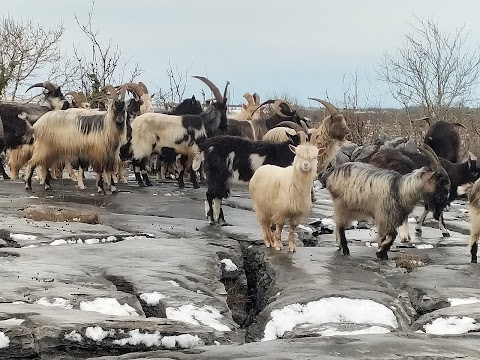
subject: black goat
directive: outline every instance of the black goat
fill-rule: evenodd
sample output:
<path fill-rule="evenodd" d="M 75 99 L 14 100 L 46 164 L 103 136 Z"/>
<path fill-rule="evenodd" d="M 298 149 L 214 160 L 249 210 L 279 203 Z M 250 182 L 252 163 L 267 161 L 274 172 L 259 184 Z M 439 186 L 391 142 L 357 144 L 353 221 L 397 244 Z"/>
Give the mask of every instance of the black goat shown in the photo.
<path fill-rule="evenodd" d="M 459 163 L 461 139 L 457 127 L 465 127 L 461 124 L 456 122 L 449 122 L 441 120 L 431 125 L 424 138 L 424 143 L 430 146 L 437 155 L 453 163 Z"/>
<path fill-rule="evenodd" d="M 235 183 L 248 183 L 256 170 L 264 164 L 269 164 L 284 167 L 291 165 L 295 155 L 289 148 L 290 144 L 298 145 L 300 141 L 300 134 L 295 135 L 289 135 L 289 141 L 279 143 L 271 141 L 254 141 L 241 137 L 225 135 L 209 138 L 199 146 L 201 151 L 200 156 L 193 161 L 193 169 L 197 170 L 202 161 L 207 182 L 206 203 L 206 215 L 209 222 L 212 226 L 217 222 L 222 225 L 227 225 L 221 205 L 222 199 L 228 197 L 230 193 L 230 184 Z"/>

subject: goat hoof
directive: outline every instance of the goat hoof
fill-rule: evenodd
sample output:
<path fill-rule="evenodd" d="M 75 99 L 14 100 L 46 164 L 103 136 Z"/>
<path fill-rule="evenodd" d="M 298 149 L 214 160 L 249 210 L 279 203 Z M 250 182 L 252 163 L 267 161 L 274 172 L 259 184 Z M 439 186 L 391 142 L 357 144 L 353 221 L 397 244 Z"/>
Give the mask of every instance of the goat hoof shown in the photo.
<path fill-rule="evenodd" d="M 51 189 L 51 186 L 47 184 L 45 184 L 44 189 L 47 191 Z"/>
<path fill-rule="evenodd" d="M 348 256 L 350 255 L 350 252 L 348 247 L 347 247 L 343 249 L 342 248 L 343 255 Z"/>
<path fill-rule="evenodd" d="M 446 232 L 441 234 L 443 235 L 441 236 L 446 237 L 450 237 L 451 236 L 450 233 Z"/>
<path fill-rule="evenodd" d="M 76 189 L 79 190 L 84 190 L 85 188 L 85 186 L 78 186 L 77 184 Z"/>
<path fill-rule="evenodd" d="M 3 179 L 6 180 L 10 180 L 11 179 L 8 175 L 4 174 L 6 175 L 3 175 Z"/>
<path fill-rule="evenodd" d="M 475 258 L 476 259 L 471 259 L 471 263 L 477 263 L 477 259 Z"/>
<path fill-rule="evenodd" d="M 213 220 L 209 220 L 209 225 L 214 226 L 216 225 L 216 222 Z"/>
<path fill-rule="evenodd" d="M 418 235 L 422 235 L 422 230 L 420 229 L 415 229 L 415 233 Z"/>
<path fill-rule="evenodd" d="M 180 189 L 184 189 L 185 187 L 186 186 L 182 183 L 179 183 L 178 185 Z"/>
<path fill-rule="evenodd" d="M 146 185 L 142 182 L 138 182 L 138 185 L 141 187 L 145 187 Z"/>
<path fill-rule="evenodd" d="M 220 226 L 233 226 L 224 220 L 219 220 L 218 222 Z"/>
<path fill-rule="evenodd" d="M 407 237 L 408 238 L 403 238 L 401 239 L 401 243 L 409 243 L 411 240 L 411 238 Z"/>
<path fill-rule="evenodd" d="M 200 186 L 198 183 L 194 183 L 193 186 L 193 188 L 197 189 L 201 187 Z"/>
<path fill-rule="evenodd" d="M 382 260 L 388 260 L 389 258 L 387 253 L 383 251 L 380 251 L 376 253 L 377 257 L 378 258 Z"/>
<path fill-rule="evenodd" d="M 111 189 L 112 194 L 115 193 L 119 192 L 118 191 L 116 187 L 114 186 L 112 186 Z"/>
<path fill-rule="evenodd" d="M 149 187 L 153 186 L 153 185 L 149 180 L 147 183 L 146 181 L 146 186 Z"/>
<path fill-rule="evenodd" d="M 25 187 L 25 190 L 30 191 L 33 189 L 29 186 L 27 184 Z"/>

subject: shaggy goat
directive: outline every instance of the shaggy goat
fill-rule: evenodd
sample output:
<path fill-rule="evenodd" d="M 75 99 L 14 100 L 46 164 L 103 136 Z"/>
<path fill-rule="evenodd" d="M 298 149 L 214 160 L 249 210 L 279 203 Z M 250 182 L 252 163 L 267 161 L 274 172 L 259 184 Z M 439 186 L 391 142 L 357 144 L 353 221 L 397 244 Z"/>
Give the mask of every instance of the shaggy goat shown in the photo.
<path fill-rule="evenodd" d="M 223 198 L 228 198 L 230 193 L 230 185 L 235 184 L 247 184 L 257 169 L 264 164 L 286 167 L 292 164 L 294 156 L 289 147 L 290 144 L 298 145 L 300 138 L 298 134 L 290 137 L 289 141 L 279 143 L 270 141 L 255 141 L 235 136 L 224 135 L 207 139 L 200 147 L 201 154 L 193 160 L 193 170 L 197 171 L 203 161 L 207 184 L 206 201 L 205 206 L 207 219 L 212 226 L 217 222 L 222 225 L 226 225 L 221 202 Z"/>
<path fill-rule="evenodd" d="M 478 242 L 480 237 L 480 179 L 478 179 L 473 183 L 466 184 L 458 188 L 459 194 L 468 194 L 469 204 L 470 230 L 469 248 L 471 255 L 471 263 L 477 263 Z"/>
<path fill-rule="evenodd" d="M 147 159 L 154 153 L 161 153 L 161 149 L 165 147 L 173 148 L 179 154 L 186 155 L 190 163 L 199 152 L 198 145 L 203 142 L 206 138 L 225 131 L 226 127 L 226 96 L 222 97 L 218 89 L 211 81 L 203 77 L 194 76 L 207 84 L 212 90 L 218 102 L 212 104 L 207 110 L 197 115 L 184 115 L 180 116 L 157 113 L 149 113 L 138 116 L 132 124 L 132 145 L 133 157 L 132 162 L 134 166 L 135 176 L 137 181 L 140 186 L 144 186 L 144 180 L 147 187 L 152 185 L 148 177 L 145 166 Z"/>
<path fill-rule="evenodd" d="M 0 103 L 0 126 L 2 129 L 2 133 L 0 137 L 0 152 L 4 152 L 8 149 L 12 150 L 17 148 L 23 144 L 22 139 L 25 134 L 40 117 L 49 111 L 53 110 L 66 109 L 70 106 L 68 102 L 64 97 L 59 87 L 48 81 L 32 85 L 27 90 L 37 87 L 45 88 L 45 92 L 43 104 L 37 105 L 32 104 L 6 103 Z M 0 169 L 4 179 L 9 179 L 2 162 Z"/>
<path fill-rule="evenodd" d="M 448 231 L 446 230 L 443 218 L 443 210 L 450 203 L 449 199 L 450 189 L 453 188 L 447 168 L 447 162 L 451 165 L 457 165 L 440 158 L 441 167 L 437 167 L 437 185 L 434 193 L 425 193 L 423 200 L 425 207 L 425 211 L 423 216 L 419 218 L 416 228 L 417 233 L 421 234 L 421 228 L 426 215 L 431 211 L 434 213 L 434 218 L 439 221 L 439 226 L 443 236 L 449 236 Z M 415 170 L 424 166 L 435 166 L 428 157 L 420 153 L 413 153 L 396 149 L 386 148 L 380 150 L 371 157 L 369 163 L 380 168 L 394 170 L 403 175 L 409 174 Z M 409 242 L 411 239 L 408 228 L 407 220 L 399 229 L 399 235 L 401 242 Z"/>
<path fill-rule="evenodd" d="M 287 134 L 292 135 L 294 135 L 298 132 L 288 127 L 276 127 L 272 129 L 271 129 L 263 136 L 262 140 L 268 140 L 278 142 L 287 141 L 288 139 Z"/>
<path fill-rule="evenodd" d="M 259 223 L 262 229 L 265 247 L 273 247 L 277 250 L 282 249 L 281 232 L 287 220 L 289 224 L 288 249 L 292 252 L 296 251 L 295 238 L 295 230 L 305 215 L 310 211 L 312 204 L 310 190 L 316 175 L 319 149 L 315 145 L 306 143 L 304 134 L 300 144 L 297 148 L 289 143 L 289 148 L 295 155 L 292 166 L 282 167 L 271 165 L 263 165 L 256 170 L 249 183 L 249 191 L 254 205 L 254 209 Z M 275 233 L 273 234 L 271 228 L 275 224 Z"/>
<path fill-rule="evenodd" d="M 44 170 L 49 168 L 55 162 L 59 160 L 71 161 L 79 158 L 88 160 L 97 175 L 97 188 L 99 193 L 104 193 L 103 180 L 103 174 L 106 173 L 105 180 L 107 185 L 113 193 L 117 190 L 111 182 L 114 166 L 118 158 L 119 148 L 126 140 L 126 129 L 125 122 L 126 112 L 124 98 L 126 89 L 122 89 L 120 99 L 109 98 L 106 112 L 92 111 L 90 115 L 85 115 L 85 111 L 53 111 L 46 114 L 39 119 L 25 136 L 34 147 L 32 158 L 28 161 L 25 175 L 27 191 L 31 189 L 31 180 L 34 168 L 39 164 Z M 111 87 L 103 89 L 110 91 L 110 96 L 115 97 L 116 91 Z M 44 181 L 46 191 L 50 188 L 48 176 Z M 43 178 L 41 172 L 38 177 Z"/>
<path fill-rule="evenodd" d="M 257 112 L 257 110 L 260 106 L 260 96 L 256 93 L 253 94 L 253 96 L 248 92 L 242 95 L 247 101 L 247 105 L 242 104 L 241 112 L 234 114 L 227 114 L 227 118 L 235 120 L 254 120 L 259 119 L 264 115 L 261 110 Z"/>
<path fill-rule="evenodd" d="M 406 221 L 413 208 L 423 197 L 425 193 L 433 193 L 437 185 L 437 169 L 439 165 L 434 153 L 428 146 L 423 145 L 420 150 L 436 164 L 433 168 L 423 168 L 415 170 L 411 174 L 404 175 L 392 170 L 380 169 L 370 164 L 349 162 L 341 165 L 332 171 L 327 180 L 327 188 L 332 196 L 334 208 L 335 234 L 337 242 L 344 255 L 350 254 L 344 229 L 354 220 L 365 220 L 373 217 L 378 233 L 378 244 L 377 257 L 381 259 L 388 259 L 388 252 L 397 234 L 397 228 Z"/>

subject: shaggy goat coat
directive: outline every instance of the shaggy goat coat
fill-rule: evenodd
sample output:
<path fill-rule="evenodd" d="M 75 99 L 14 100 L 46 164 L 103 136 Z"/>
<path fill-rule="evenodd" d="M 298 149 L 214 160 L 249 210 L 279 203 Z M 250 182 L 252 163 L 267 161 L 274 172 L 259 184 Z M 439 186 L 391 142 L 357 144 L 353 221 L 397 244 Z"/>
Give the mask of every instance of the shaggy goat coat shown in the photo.
<path fill-rule="evenodd" d="M 278 142 L 288 141 L 289 139 L 287 135 L 287 134 L 294 135 L 298 132 L 290 128 L 284 127 L 275 127 L 275 128 L 268 130 L 266 134 L 264 135 L 262 140 L 268 140 Z"/>
<path fill-rule="evenodd" d="M 292 165 L 284 168 L 272 165 L 264 165 L 258 168 L 250 180 L 249 189 L 257 217 L 264 233 L 265 246 L 274 245 L 278 251 L 281 247 L 281 231 L 286 221 L 290 222 L 289 251 L 295 251 L 294 230 L 301 220 L 310 210 L 312 206 L 311 193 L 313 182 L 316 177 L 317 159 L 319 151 L 317 147 L 313 145 L 302 144 L 296 147 L 289 146 L 296 154 Z M 269 232 L 272 224 L 276 224 L 276 233 L 275 244 L 271 243 L 272 236 Z"/>
<path fill-rule="evenodd" d="M 345 255 L 349 254 L 344 228 L 354 220 L 365 220 L 373 217 L 378 231 L 378 246 L 377 256 L 382 259 L 388 259 L 387 253 L 397 234 L 396 228 L 406 221 L 413 208 L 422 198 L 425 192 L 431 192 L 435 190 L 436 182 L 434 178 L 435 173 L 427 168 L 418 169 L 411 173 L 403 176 L 396 171 L 380 169 L 372 165 L 363 163 L 346 163 L 333 170 L 327 180 L 327 188 L 332 196 L 334 208 L 335 231 L 337 240 Z"/>
<path fill-rule="evenodd" d="M 480 179 L 478 179 L 472 184 L 466 184 L 462 186 L 458 187 L 458 193 L 463 195 L 468 193 L 469 205 L 470 229 L 469 248 L 471 255 L 471 263 L 477 263 L 478 242 L 480 238 Z"/>

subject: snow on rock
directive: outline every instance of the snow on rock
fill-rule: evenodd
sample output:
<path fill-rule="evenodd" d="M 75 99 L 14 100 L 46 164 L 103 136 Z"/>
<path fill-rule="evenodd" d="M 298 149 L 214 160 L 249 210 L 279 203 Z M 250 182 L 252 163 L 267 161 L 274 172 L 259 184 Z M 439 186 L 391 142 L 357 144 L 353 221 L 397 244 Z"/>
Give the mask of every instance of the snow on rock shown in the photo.
<path fill-rule="evenodd" d="M 97 326 L 93 327 L 87 327 L 85 331 L 85 336 L 97 342 L 101 341 L 107 337 L 116 335 L 115 334 L 115 330 L 112 329 L 108 331 L 104 331 L 101 327 Z"/>
<path fill-rule="evenodd" d="M 180 287 L 180 286 L 176 281 L 172 280 L 167 280 L 169 281 L 165 281 L 176 287 Z"/>
<path fill-rule="evenodd" d="M 221 263 L 224 264 L 225 270 L 225 271 L 230 272 L 232 272 L 238 270 L 238 268 L 232 260 L 226 258 L 221 260 Z"/>
<path fill-rule="evenodd" d="M 456 306 L 468 304 L 479 303 L 480 301 L 480 299 L 474 297 L 470 297 L 468 298 L 449 298 L 447 299 L 450 303 L 451 306 Z"/>
<path fill-rule="evenodd" d="M 139 345 L 143 344 L 147 347 L 157 346 L 157 347 L 161 345 L 161 336 L 159 330 L 154 333 L 140 333 L 139 329 L 135 329 L 128 332 L 129 336 L 130 337 L 112 341 L 114 344 L 123 346 L 128 344 L 131 345 Z"/>
<path fill-rule="evenodd" d="M 67 340 L 75 342 L 82 342 L 83 338 L 79 333 L 74 330 L 69 333 L 64 335 L 64 338 Z"/>
<path fill-rule="evenodd" d="M 430 244 L 414 244 L 414 246 L 418 249 L 429 249 L 434 248 L 434 246 Z"/>
<path fill-rule="evenodd" d="M 339 336 L 354 335 L 377 334 L 385 334 L 390 332 L 390 330 L 384 327 L 378 326 L 370 326 L 368 327 L 363 329 L 347 331 L 342 331 L 335 328 L 329 327 L 325 329 L 318 332 L 320 335 L 328 337 L 329 336 Z"/>
<path fill-rule="evenodd" d="M 23 319 L 11 318 L 9 319 L 1 320 L 0 323 L 0 325 L 21 325 L 25 320 Z"/>
<path fill-rule="evenodd" d="M 29 241 L 36 240 L 37 238 L 37 236 L 33 235 L 20 234 L 10 233 L 10 238 L 16 241 Z"/>
<path fill-rule="evenodd" d="M 170 307 L 166 307 L 166 313 L 167 319 L 177 320 L 196 325 L 205 325 L 215 329 L 219 331 L 230 331 L 230 328 L 226 325 L 223 324 L 218 320 L 223 318 L 223 317 L 218 310 L 210 306 L 206 305 L 201 308 L 199 308 L 192 304 L 187 304 L 176 308 Z"/>
<path fill-rule="evenodd" d="M 97 298 L 92 301 L 82 301 L 80 304 L 80 309 L 84 311 L 91 311 L 98 312 L 103 314 L 121 316 L 139 316 L 135 309 L 126 303 L 122 305 L 114 298 Z"/>
<path fill-rule="evenodd" d="M 323 218 L 325 219 L 321 219 L 321 222 L 323 226 L 328 227 L 332 229 L 334 228 L 335 223 L 333 219 L 329 218 Z"/>
<path fill-rule="evenodd" d="M 153 306 L 158 304 L 161 299 L 166 298 L 166 296 L 156 291 L 152 292 L 154 293 L 144 293 L 140 295 L 140 299 L 142 299 L 148 305 L 149 305 Z"/>
<path fill-rule="evenodd" d="M 416 219 L 412 217 L 409 217 L 408 219 L 408 223 L 416 223 Z"/>
<path fill-rule="evenodd" d="M 270 315 L 271 319 L 267 324 L 264 331 L 264 337 L 262 341 L 272 340 L 283 336 L 285 332 L 293 330 L 297 325 L 306 324 L 348 323 L 380 325 L 384 325 L 387 327 L 397 328 L 398 324 L 395 315 L 392 310 L 384 305 L 368 299 L 353 299 L 338 297 L 328 297 L 302 305 L 297 303 L 285 306 L 284 308 L 273 310 Z"/>
<path fill-rule="evenodd" d="M 0 348 L 5 348 L 9 346 L 10 342 L 10 341 L 9 337 L 4 334 L 4 333 L 0 331 Z"/>
<path fill-rule="evenodd" d="M 55 240 L 50 243 L 51 246 L 55 246 L 68 244 L 67 243 L 67 241 L 62 239 L 57 239 L 59 240 Z"/>
<path fill-rule="evenodd" d="M 69 303 L 70 302 L 66 299 L 57 297 L 52 299 L 54 300 L 52 301 L 45 297 L 43 297 L 38 300 L 34 303 L 39 305 L 50 306 L 59 307 L 67 309 L 72 309 L 73 305 Z"/>
<path fill-rule="evenodd" d="M 453 316 L 454 317 L 442 318 L 437 318 L 432 322 L 424 326 L 425 331 L 427 334 L 442 335 L 455 335 L 468 333 L 468 332 L 480 329 L 480 324 L 476 323 L 475 319 L 465 316 L 461 318 Z"/>
<path fill-rule="evenodd" d="M 161 341 L 163 346 L 166 348 L 171 349 L 178 347 L 178 348 L 185 349 L 204 344 L 202 340 L 196 335 L 194 336 L 190 334 L 180 334 L 182 335 L 171 336 L 167 336 L 163 337 Z"/>

